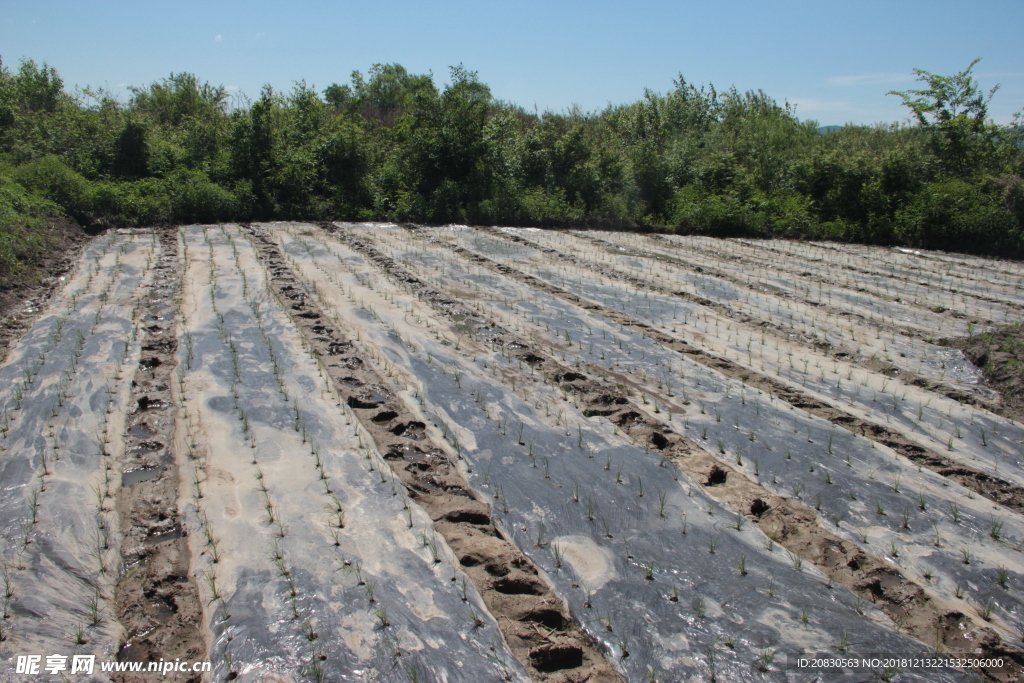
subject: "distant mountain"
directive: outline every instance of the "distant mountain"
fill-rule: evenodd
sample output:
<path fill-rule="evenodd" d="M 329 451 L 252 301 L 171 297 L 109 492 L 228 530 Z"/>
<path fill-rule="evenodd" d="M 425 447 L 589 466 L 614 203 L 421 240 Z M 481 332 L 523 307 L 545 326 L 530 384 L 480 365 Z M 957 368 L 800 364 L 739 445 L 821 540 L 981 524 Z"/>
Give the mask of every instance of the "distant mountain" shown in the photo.
<path fill-rule="evenodd" d="M 822 126 L 817 128 L 817 132 L 821 134 L 825 134 L 834 132 L 844 127 L 840 125 L 828 125 L 826 126 Z"/>

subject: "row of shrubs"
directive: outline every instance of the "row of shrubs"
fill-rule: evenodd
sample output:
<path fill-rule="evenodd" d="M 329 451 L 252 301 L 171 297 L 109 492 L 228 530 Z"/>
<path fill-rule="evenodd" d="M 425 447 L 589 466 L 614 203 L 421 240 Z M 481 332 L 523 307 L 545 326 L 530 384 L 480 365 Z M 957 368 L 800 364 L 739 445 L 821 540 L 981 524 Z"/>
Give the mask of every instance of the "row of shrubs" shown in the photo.
<path fill-rule="evenodd" d="M 375 65 L 366 77 L 356 71 L 347 85 L 332 84 L 320 94 L 300 81 L 289 94 L 266 88 L 249 107 L 230 109 L 226 91 L 183 73 L 134 90 L 126 103 L 106 93 L 68 94 L 54 68 L 24 60 L 17 71 L 0 69 L 0 278 L 45 247 L 45 216 L 63 212 L 81 223 L 134 225 L 274 219 L 334 219 L 661 230 L 724 236 L 770 236 L 892 244 L 1007 256 L 1024 256 L 1024 137 L 1020 126 L 996 126 L 986 119 L 985 101 L 949 120 L 901 125 L 849 126 L 824 134 L 763 93 L 695 87 L 680 77 L 673 90 L 593 113 L 536 114 L 494 99 L 474 72 L 453 67 L 450 82 L 438 89 L 431 76 L 410 74 L 399 65 Z M 955 79 L 935 82 L 971 83 L 968 70 Z M 949 93 L 933 93 L 939 103 Z"/>

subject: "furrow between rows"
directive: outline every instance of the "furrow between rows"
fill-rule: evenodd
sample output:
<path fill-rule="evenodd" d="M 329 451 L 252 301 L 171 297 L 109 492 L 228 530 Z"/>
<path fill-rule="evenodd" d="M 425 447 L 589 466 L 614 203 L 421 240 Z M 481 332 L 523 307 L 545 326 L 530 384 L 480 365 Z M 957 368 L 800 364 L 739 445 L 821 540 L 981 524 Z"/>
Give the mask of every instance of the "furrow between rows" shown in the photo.
<path fill-rule="evenodd" d="M 288 310 L 317 356 L 323 359 L 332 382 L 369 433 L 410 496 L 433 520 L 435 528 L 459 558 L 476 557 L 476 562 L 461 562 L 461 570 L 469 577 L 498 624 L 509 648 L 536 681 L 569 681 L 581 676 L 596 681 L 621 681 L 621 674 L 566 611 L 562 601 L 531 560 L 492 523 L 490 508 L 466 480 L 456 462 L 423 431 L 415 413 L 389 387 L 389 382 L 358 356 L 352 340 L 346 337 L 291 269 L 274 239 L 258 226 L 249 228 L 263 263 L 272 276 L 271 286 L 291 303 Z M 372 387 L 382 387 L 382 393 L 373 396 Z"/>

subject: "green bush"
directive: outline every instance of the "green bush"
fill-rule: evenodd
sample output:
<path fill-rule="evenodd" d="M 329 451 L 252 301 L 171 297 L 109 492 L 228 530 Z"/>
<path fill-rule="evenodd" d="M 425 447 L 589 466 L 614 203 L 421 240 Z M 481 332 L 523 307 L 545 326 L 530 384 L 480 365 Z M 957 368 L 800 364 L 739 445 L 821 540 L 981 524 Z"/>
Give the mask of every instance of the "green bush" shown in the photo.
<path fill-rule="evenodd" d="M 559 188 L 549 191 L 542 188 L 529 188 L 524 191 L 521 198 L 523 217 L 527 222 L 537 225 L 563 225 L 581 222 L 584 217 L 583 210 L 570 204 L 567 200 L 563 189 Z"/>
<path fill-rule="evenodd" d="M 163 192 L 161 182 L 153 178 L 130 182 L 99 181 L 93 184 L 89 204 L 91 210 L 95 215 L 112 218 L 115 222 L 133 225 L 142 225 L 167 222 L 170 208 L 168 196 Z"/>
<path fill-rule="evenodd" d="M 674 198 L 674 208 L 671 219 L 679 232 L 695 232 L 717 236 L 755 235 L 763 231 L 765 227 L 764 217 L 751 209 L 732 194 L 723 194 L 711 193 L 693 185 L 689 185 L 678 190 Z"/>
<path fill-rule="evenodd" d="M 1021 227 L 1014 214 L 979 186 L 960 179 L 953 179 L 928 184 L 904 207 L 897 212 L 895 236 L 906 245 L 923 248 L 982 253 L 1022 254 Z"/>
<path fill-rule="evenodd" d="M 929 88 L 905 103 L 921 115 L 919 125 L 846 126 L 824 135 L 763 92 L 692 86 L 681 77 L 666 96 L 647 91 L 637 101 L 592 112 L 537 113 L 495 99 L 476 73 L 457 66 L 441 90 L 430 75 L 413 75 L 397 64 L 375 65 L 366 79 L 356 71 L 350 85 L 333 84 L 321 95 L 299 81 L 289 95 L 266 86 L 251 106 L 227 110 L 227 91 L 183 73 L 133 91 L 128 104 L 101 93 L 82 98 L 65 93 L 54 69 L 25 62 L 16 74 L 0 65 L 0 167 L 24 191 L 16 201 L 45 200 L 82 222 L 139 225 L 156 222 L 204 222 L 280 218 L 460 222 L 567 227 L 664 228 L 715 235 L 775 236 L 908 245 L 1005 255 L 1024 253 L 1024 148 L 1020 126 L 996 126 L 985 119 L 985 99 L 969 118 L 952 127 L 918 105 L 945 107 L 948 86 L 964 95 L 974 86 L 969 69 L 950 80 L 920 71 Z M 4 199 L 8 226 L 34 217 L 16 209 L 13 194 Z"/>
<path fill-rule="evenodd" d="M 60 214 L 60 208 L 52 202 L 28 192 L 25 188 L 4 173 L 0 177 L 0 283 L 6 283 L 12 275 L 20 271 L 26 262 L 38 255 L 46 246 L 46 217 Z"/>
<path fill-rule="evenodd" d="M 61 159 L 54 155 L 48 155 L 26 163 L 16 168 L 13 173 L 13 178 L 27 190 L 54 202 L 70 213 L 86 212 L 91 209 L 91 182 L 65 164 Z"/>
<path fill-rule="evenodd" d="M 167 180 L 163 190 L 169 195 L 169 222 L 176 223 L 194 222 L 199 223 L 221 222 L 231 220 L 241 213 L 240 204 L 234 195 L 228 190 L 210 181 L 206 174 L 201 171 L 180 170 L 171 175 Z"/>

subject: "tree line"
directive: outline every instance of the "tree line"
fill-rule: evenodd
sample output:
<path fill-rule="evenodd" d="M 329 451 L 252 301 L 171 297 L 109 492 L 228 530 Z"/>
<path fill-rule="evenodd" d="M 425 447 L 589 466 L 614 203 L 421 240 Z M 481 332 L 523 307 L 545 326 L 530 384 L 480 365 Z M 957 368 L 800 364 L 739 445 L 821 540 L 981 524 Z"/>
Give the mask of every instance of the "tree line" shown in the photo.
<path fill-rule="evenodd" d="M 922 89 L 897 92 L 914 117 L 913 123 L 844 127 L 825 134 L 764 92 L 696 86 L 680 76 L 668 93 L 645 92 L 639 100 L 593 112 L 535 113 L 495 98 L 475 72 L 455 66 L 442 88 L 428 75 L 416 75 L 397 64 L 378 64 L 320 92 L 300 81 L 287 93 L 265 86 L 257 99 L 231 108 L 227 90 L 184 72 L 132 90 L 125 102 L 104 91 L 68 92 L 55 68 L 23 59 L 16 70 L 0 64 L 0 277 L 46 246 L 46 218 L 64 214 L 85 225 L 177 223 L 286 219 L 309 220 L 380 220 L 436 224 L 451 223 L 640 229 L 725 236 L 764 236 L 902 245 L 1008 256 L 1024 256 L 1024 128 L 1020 114 L 1010 126 L 995 125 L 986 116 L 993 91 L 982 93 L 968 70 L 948 77 L 917 70 Z"/>

